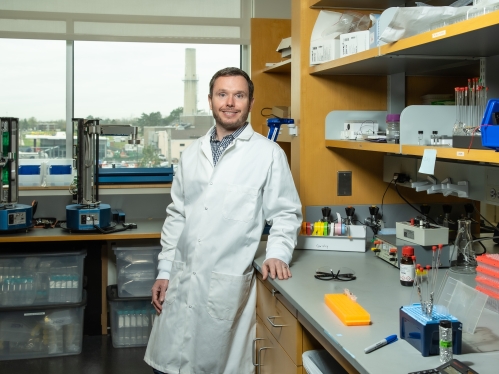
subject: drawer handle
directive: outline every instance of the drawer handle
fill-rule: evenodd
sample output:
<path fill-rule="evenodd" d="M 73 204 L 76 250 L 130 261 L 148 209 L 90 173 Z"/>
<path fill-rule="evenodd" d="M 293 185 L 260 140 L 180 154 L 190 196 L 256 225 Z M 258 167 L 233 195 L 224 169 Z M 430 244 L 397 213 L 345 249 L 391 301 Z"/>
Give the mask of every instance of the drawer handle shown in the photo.
<path fill-rule="evenodd" d="M 258 356 L 258 362 L 259 362 L 257 366 L 258 366 L 257 374 L 260 374 L 261 372 L 261 366 L 263 366 L 263 364 L 261 362 L 261 352 L 264 350 L 268 349 L 272 349 L 272 347 L 263 347 L 259 349 Z"/>
<path fill-rule="evenodd" d="M 274 323 L 274 319 L 282 316 L 268 316 L 267 319 L 269 323 L 270 323 L 272 327 L 285 327 L 289 325 L 278 325 Z"/>
<path fill-rule="evenodd" d="M 255 366 L 259 366 L 258 362 L 256 363 L 255 364 L 255 359 L 256 343 L 259 340 L 266 340 L 263 338 L 255 338 L 257 339 L 253 339 L 253 343 L 252 356 L 252 364 Z"/>
<path fill-rule="evenodd" d="M 273 288 L 271 291 L 272 296 L 275 297 L 276 294 L 280 294 L 280 291 L 277 290 Z"/>

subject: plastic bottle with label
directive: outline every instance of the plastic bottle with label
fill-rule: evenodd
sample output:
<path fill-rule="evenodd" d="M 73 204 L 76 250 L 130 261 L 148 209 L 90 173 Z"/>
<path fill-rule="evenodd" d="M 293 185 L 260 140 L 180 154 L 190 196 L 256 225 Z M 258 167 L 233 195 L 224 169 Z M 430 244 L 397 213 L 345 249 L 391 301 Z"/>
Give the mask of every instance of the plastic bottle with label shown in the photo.
<path fill-rule="evenodd" d="M 414 255 L 414 248 L 410 246 L 404 246 L 402 249 L 402 257 L 400 261 L 400 281 L 401 285 L 406 286 L 412 287 L 414 282 L 415 273 L 415 269 L 414 262 L 412 258 Z"/>
<path fill-rule="evenodd" d="M 400 142 L 400 114 L 388 114 L 386 117 L 386 139 L 387 143 L 392 143 L 399 144 Z"/>
<path fill-rule="evenodd" d="M 439 346 L 440 362 L 445 363 L 451 361 L 453 357 L 452 336 L 452 325 L 451 321 L 447 320 L 440 320 L 439 325 Z"/>

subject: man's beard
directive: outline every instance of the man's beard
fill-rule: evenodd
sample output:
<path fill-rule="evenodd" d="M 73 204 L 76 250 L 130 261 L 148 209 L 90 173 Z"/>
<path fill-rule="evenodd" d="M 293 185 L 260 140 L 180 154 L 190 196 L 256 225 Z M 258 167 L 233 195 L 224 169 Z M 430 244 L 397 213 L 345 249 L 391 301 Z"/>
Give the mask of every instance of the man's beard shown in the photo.
<path fill-rule="evenodd" d="M 227 131 L 231 131 L 232 132 L 236 130 L 245 124 L 247 120 L 249 113 L 249 106 L 248 109 L 245 113 L 241 113 L 241 117 L 235 122 L 234 123 L 230 122 L 224 122 L 222 119 L 218 114 L 218 112 L 213 111 L 213 116 L 217 125 L 221 125 L 220 126 Z"/>

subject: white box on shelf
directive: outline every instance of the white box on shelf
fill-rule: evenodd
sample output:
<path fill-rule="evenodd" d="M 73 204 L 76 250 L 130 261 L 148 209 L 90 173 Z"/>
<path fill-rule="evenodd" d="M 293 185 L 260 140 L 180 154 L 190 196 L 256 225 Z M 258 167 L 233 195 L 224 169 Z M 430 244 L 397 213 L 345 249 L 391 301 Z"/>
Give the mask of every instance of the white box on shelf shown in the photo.
<path fill-rule="evenodd" d="M 339 21 L 342 15 L 341 13 L 329 11 L 320 11 L 312 32 L 310 44 L 310 65 L 315 65 L 339 58 L 340 49 L 339 32 L 335 32 L 332 27 Z M 330 33 L 329 30 L 333 30 Z"/>
<path fill-rule="evenodd" d="M 355 54 L 369 49 L 369 30 L 364 30 L 340 35 L 340 57 L 343 57 Z"/>
<path fill-rule="evenodd" d="M 282 58 L 291 57 L 291 37 L 286 38 L 282 39 L 276 51 L 281 53 L 281 56 Z"/>

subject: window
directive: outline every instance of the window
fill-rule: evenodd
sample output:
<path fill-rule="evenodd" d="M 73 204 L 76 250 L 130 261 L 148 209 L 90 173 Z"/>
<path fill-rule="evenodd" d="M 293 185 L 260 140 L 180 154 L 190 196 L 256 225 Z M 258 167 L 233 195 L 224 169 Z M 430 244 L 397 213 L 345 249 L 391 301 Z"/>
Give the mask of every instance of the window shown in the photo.
<path fill-rule="evenodd" d="M 117 124 L 138 126 L 141 145 L 129 145 L 125 136 L 108 136 L 105 145 L 105 153 L 100 155 L 102 167 L 154 167 L 169 166 L 178 162 L 181 148 L 191 143 L 197 138 L 205 134 L 214 123 L 208 104 L 209 80 L 216 71 L 227 66 L 240 66 L 240 45 L 206 45 L 155 43 L 145 43 L 95 42 L 75 41 L 74 50 L 74 115 L 78 118 L 100 118 L 100 124 Z"/>
<path fill-rule="evenodd" d="M 0 48 L 3 56 L 0 60 L 0 110 L 0 116 L 19 118 L 20 135 L 19 140 L 20 148 L 19 159 L 56 158 L 66 158 L 65 132 L 66 128 L 66 101 L 66 43 L 62 41 L 7 39 L 0 39 Z"/>

